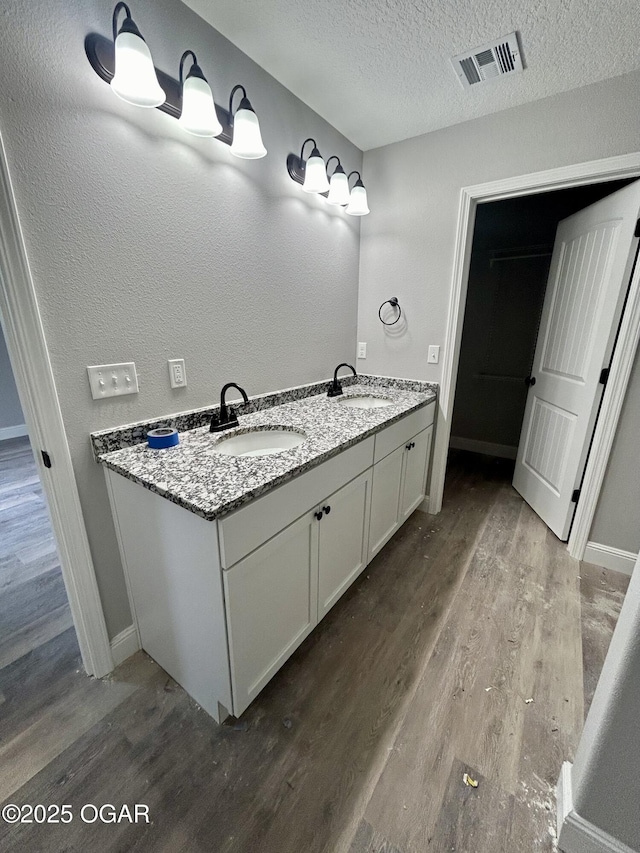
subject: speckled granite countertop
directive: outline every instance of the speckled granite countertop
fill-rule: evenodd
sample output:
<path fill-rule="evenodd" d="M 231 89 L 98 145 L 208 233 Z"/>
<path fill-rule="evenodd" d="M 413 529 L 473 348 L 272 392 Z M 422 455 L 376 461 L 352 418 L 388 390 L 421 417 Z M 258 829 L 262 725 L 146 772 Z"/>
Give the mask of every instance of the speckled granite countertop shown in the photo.
<path fill-rule="evenodd" d="M 366 383 L 350 385 L 344 389 L 344 396 L 374 396 L 392 399 L 391 405 L 374 409 L 359 409 L 342 405 L 339 398 L 329 398 L 323 393 L 239 416 L 240 427 L 221 433 L 210 433 L 207 426 L 180 432 L 180 445 L 162 450 L 153 450 L 143 443 L 98 455 L 98 460 L 116 472 L 208 520 L 217 519 L 277 486 L 310 469 L 437 398 L 434 386 L 426 383 L 384 380 L 374 383 L 369 379 Z M 307 438 L 296 448 L 269 455 L 246 457 L 224 455 L 214 451 L 215 445 L 227 437 L 256 429 L 288 428 L 305 433 Z"/>

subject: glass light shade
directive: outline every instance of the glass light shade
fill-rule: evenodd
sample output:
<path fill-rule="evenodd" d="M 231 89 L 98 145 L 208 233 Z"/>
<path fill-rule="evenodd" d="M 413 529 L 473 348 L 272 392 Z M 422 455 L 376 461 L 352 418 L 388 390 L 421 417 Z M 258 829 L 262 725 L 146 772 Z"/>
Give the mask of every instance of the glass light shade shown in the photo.
<path fill-rule="evenodd" d="M 366 188 L 362 185 L 356 184 L 352 190 L 351 190 L 349 203 L 346 209 L 346 213 L 355 216 L 362 216 L 368 214 L 370 211 L 368 206 Z"/>
<path fill-rule="evenodd" d="M 258 159 L 266 156 L 267 152 L 262 140 L 258 118 L 254 111 L 249 107 L 243 107 L 244 98 L 234 116 L 233 123 L 233 138 L 230 150 L 237 157 L 245 159 Z"/>
<path fill-rule="evenodd" d="M 310 157 L 306 162 L 304 182 L 302 188 L 306 193 L 322 193 L 328 191 L 330 187 L 327 177 L 325 163 L 315 148 Z"/>
<path fill-rule="evenodd" d="M 164 91 L 159 84 L 149 49 L 145 42 L 139 35 L 127 31 L 119 33 L 115 41 L 115 74 L 110 84 L 114 92 L 123 100 L 134 105 L 149 108 L 157 107 L 165 102 L 166 96 Z"/>
<path fill-rule="evenodd" d="M 347 205 L 350 201 L 350 194 L 347 176 L 343 171 L 335 171 L 330 180 L 329 187 L 329 194 L 326 202 L 333 205 Z"/>
<path fill-rule="evenodd" d="M 196 76 L 188 76 L 183 85 L 182 96 L 182 111 L 178 122 L 184 130 L 194 135 L 202 137 L 211 137 L 219 135 L 223 129 L 217 117 L 213 96 L 209 85 L 203 78 Z"/>

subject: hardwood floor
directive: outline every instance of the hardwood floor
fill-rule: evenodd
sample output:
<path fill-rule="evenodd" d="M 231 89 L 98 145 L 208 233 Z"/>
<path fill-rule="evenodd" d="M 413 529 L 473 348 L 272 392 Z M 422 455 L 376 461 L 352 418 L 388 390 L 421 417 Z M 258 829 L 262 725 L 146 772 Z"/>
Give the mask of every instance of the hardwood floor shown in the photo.
<path fill-rule="evenodd" d="M 414 853 L 457 850 L 461 853 L 554 850 L 554 787 L 562 760 L 571 759 L 623 595 L 624 583 L 568 558 L 566 550 L 510 487 L 510 464 L 471 454 L 456 453 L 449 469 L 444 511 L 436 518 L 417 511 L 240 719 L 218 726 L 154 663 L 141 652 L 103 682 L 83 676 L 72 628 L 46 636 L 18 658 L 18 644 L 0 672 L 0 802 L 72 804 L 76 818 L 69 825 L 0 825 L 1 851 L 213 851 L 225 853 Z M 79 816 L 83 803 L 148 804 L 151 824 L 84 824 Z M 479 780 L 478 789 L 463 784 L 464 772 Z M 587 617 L 581 621 L 580 575 Z M 14 600 L 15 611 L 38 607 Z"/>
<path fill-rule="evenodd" d="M 28 437 L 0 441 L 0 670 L 72 627 L 72 622 L 57 555 L 56 548 L 37 470 Z"/>

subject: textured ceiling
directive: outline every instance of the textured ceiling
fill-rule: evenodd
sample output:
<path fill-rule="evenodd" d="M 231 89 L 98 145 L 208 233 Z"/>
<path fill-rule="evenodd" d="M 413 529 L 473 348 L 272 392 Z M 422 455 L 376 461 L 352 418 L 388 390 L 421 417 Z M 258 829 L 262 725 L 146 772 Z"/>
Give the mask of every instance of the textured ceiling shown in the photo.
<path fill-rule="evenodd" d="M 182 0 L 360 148 L 366 150 L 628 72 L 640 66 L 638 6 L 630 0 L 387 0 Z M 526 71 L 463 90 L 449 58 L 516 30 L 520 31 Z"/>

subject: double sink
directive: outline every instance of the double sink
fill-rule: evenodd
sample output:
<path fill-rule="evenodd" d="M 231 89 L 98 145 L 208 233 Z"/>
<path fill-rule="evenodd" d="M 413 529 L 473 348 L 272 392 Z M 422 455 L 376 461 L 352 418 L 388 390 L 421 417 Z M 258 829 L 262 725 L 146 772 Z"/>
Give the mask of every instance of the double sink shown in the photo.
<path fill-rule="evenodd" d="M 260 427 L 240 434 L 235 434 L 221 440 L 212 448 L 212 452 L 230 456 L 245 457 L 251 457 L 269 455 L 283 452 L 297 447 L 307 439 L 307 435 L 301 431 L 288 428 L 277 428 Z M 366 395 L 354 395 L 352 396 L 341 396 L 335 399 L 335 404 L 344 407 L 365 410 L 376 409 L 390 405 L 393 401 L 389 398 Z"/>

